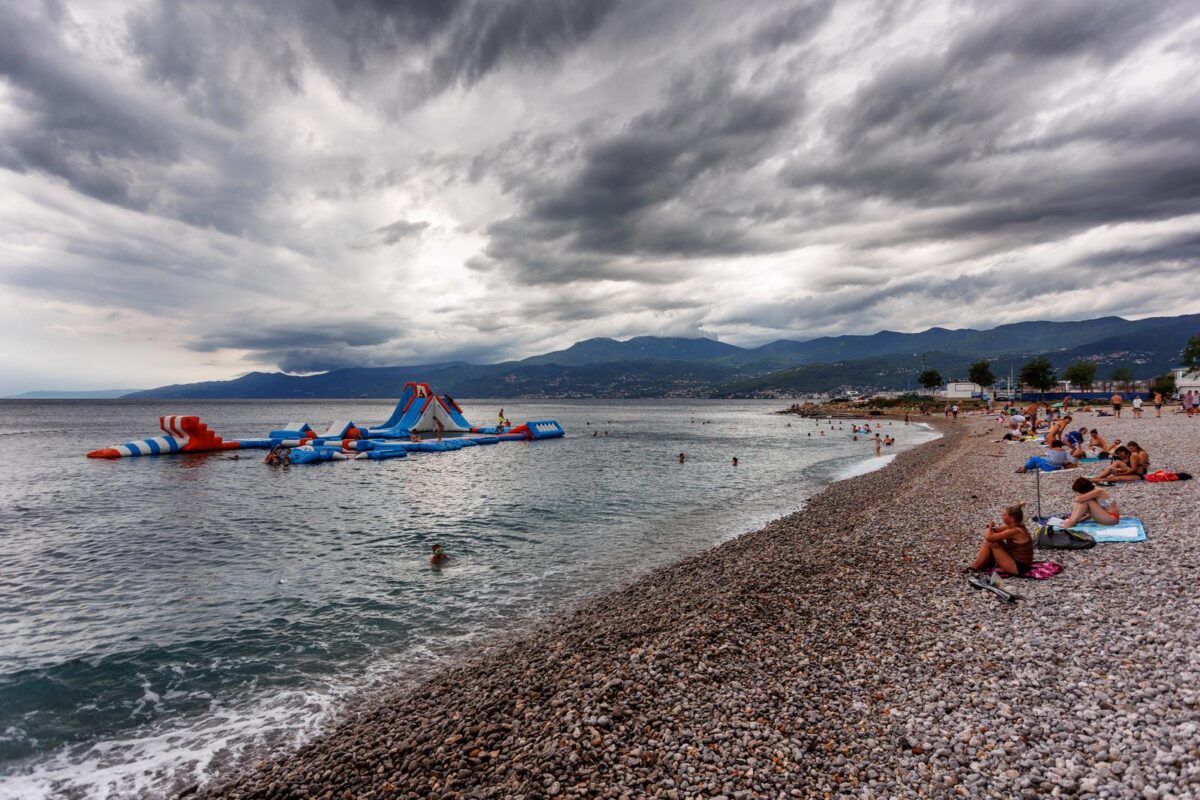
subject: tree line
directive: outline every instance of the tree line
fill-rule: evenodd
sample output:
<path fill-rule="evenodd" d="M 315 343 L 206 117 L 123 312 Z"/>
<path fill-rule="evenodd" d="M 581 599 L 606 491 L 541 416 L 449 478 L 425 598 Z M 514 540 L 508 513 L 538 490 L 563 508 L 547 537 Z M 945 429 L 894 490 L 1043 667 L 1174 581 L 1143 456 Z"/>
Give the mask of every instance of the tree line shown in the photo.
<path fill-rule="evenodd" d="M 1019 373 L 1020 383 L 1043 393 L 1055 387 L 1059 379 L 1047 356 L 1039 356 L 1024 364 Z M 1063 370 L 1062 379 L 1084 391 L 1091 391 L 1097 384 L 1097 363 L 1080 359 Z M 991 362 L 985 358 L 971 364 L 968 373 L 968 380 L 985 389 L 994 385 L 998 381 L 991 369 Z M 1182 353 L 1182 365 L 1190 372 L 1200 372 L 1200 336 L 1191 336 Z M 1134 384 L 1132 368 L 1123 366 L 1113 369 L 1105 386 L 1117 386 L 1126 391 L 1131 390 Z M 1150 390 L 1170 397 L 1176 390 L 1176 379 L 1172 372 L 1152 379 L 1149 385 Z M 936 369 L 925 369 L 918 377 L 919 384 L 930 391 L 944 384 L 943 376 Z"/>

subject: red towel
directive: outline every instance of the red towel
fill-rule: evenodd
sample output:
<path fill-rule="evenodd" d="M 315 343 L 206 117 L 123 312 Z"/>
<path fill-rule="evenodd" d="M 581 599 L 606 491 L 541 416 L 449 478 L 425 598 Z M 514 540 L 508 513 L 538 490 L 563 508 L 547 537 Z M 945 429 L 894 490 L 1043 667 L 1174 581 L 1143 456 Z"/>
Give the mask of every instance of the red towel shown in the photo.
<path fill-rule="evenodd" d="M 1065 570 L 1062 565 L 1054 561 L 1039 561 L 1033 563 L 1030 570 L 1024 575 L 1018 576 L 1014 576 L 998 568 L 993 568 L 992 573 L 1003 577 L 1017 577 L 1038 580 L 1043 580 L 1051 578 Z"/>

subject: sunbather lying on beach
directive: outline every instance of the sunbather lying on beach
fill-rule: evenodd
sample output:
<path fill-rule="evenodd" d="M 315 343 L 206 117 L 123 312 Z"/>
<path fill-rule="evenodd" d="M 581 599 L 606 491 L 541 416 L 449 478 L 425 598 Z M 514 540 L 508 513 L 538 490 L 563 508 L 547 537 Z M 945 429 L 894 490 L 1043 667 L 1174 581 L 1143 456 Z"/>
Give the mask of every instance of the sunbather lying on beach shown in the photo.
<path fill-rule="evenodd" d="M 1042 456 L 1033 456 L 1021 467 L 1016 470 L 1017 473 L 1024 473 L 1034 469 L 1040 469 L 1044 471 L 1054 471 L 1065 468 L 1076 466 L 1075 460 L 1065 448 L 1061 440 L 1052 439 L 1046 453 Z"/>
<path fill-rule="evenodd" d="M 1063 528 L 1068 528 L 1087 520 L 1091 520 L 1101 525 L 1116 525 L 1120 519 L 1120 510 L 1116 501 L 1102 488 L 1097 488 L 1088 478 L 1080 477 L 1073 482 L 1072 489 L 1076 494 L 1073 511 L 1064 524 Z"/>
<path fill-rule="evenodd" d="M 984 539 L 976 558 L 968 569 L 974 571 L 986 570 L 997 567 L 1012 575 L 1022 575 L 1028 572 L 1033 562 L 1033 541 L 1023 521 L 1023 503 L 1008 507 L 1003 513 L 1001 523 L 989 522 L 986 529 Z"/>

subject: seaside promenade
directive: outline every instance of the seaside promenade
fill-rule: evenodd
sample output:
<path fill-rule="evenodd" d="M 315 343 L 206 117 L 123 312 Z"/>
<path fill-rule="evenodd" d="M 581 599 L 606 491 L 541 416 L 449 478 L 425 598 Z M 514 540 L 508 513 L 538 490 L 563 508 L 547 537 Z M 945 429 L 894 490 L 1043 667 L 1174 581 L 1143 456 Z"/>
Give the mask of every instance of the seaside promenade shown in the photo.
<path fill-rule="evenodd" d="M 1006 586 L 1024 598 L 1013 606 L 968 587 L 961 572 L 976 550 L 986 523 L 1013 501 L 1035 502 L 1034 477 L 1013 472 L 1037 447 L 1001 442 L 992 418 L 969 417 L 942 426 L 946 437 L 901 454 L 882 470 L 835 484 L 812 499 L 803 511 L 647 576 L 437 674 L 419 687 L 376 698 L 298 751 L 225 783 L 204 787 L 204 796 L 281 798 L 570 797 L 1099 797 L 1182 798 L 1200 795 L 1200 481 L 1124 485 L 1111 489 L 1125 515 L 1143 519 L 1150 539 L 1138 544 L 1103 544 L 1085 552 L 1037 551 L 1065 565 L 1065 572 L 1048 581 L 1008 580 Z M 1108 437 L 1138 441 L 1152 455 L 1151 467 L 1200 472 L 1200 420 L 1149 411 L 1142 420 L 1076 416 Z M 1043 475 L 1042 511 L 1061 514 L 1070 508 L 1069 476 Z"/>

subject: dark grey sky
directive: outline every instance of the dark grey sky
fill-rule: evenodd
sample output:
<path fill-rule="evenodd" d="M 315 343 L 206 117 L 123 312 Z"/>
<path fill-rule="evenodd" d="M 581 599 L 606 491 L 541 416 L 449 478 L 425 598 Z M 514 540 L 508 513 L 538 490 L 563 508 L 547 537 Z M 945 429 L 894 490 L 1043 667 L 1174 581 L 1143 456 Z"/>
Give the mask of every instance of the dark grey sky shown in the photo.
<path fill-rule="evenodd" d="M 43 2 L 0 4 L 0 393 L 31 388 L 136 386 L 229 376 L 253 368 L 304 370 L 461 357 L 488 361 L 549 350 L 589 336 L 707 335 L 740 344 L 834 333 L 992 325 L 1013 321 L 1186 313 L 1200 309 L 1200 6 L 1194 2 L 782 2 L 549 0 Z"/>

